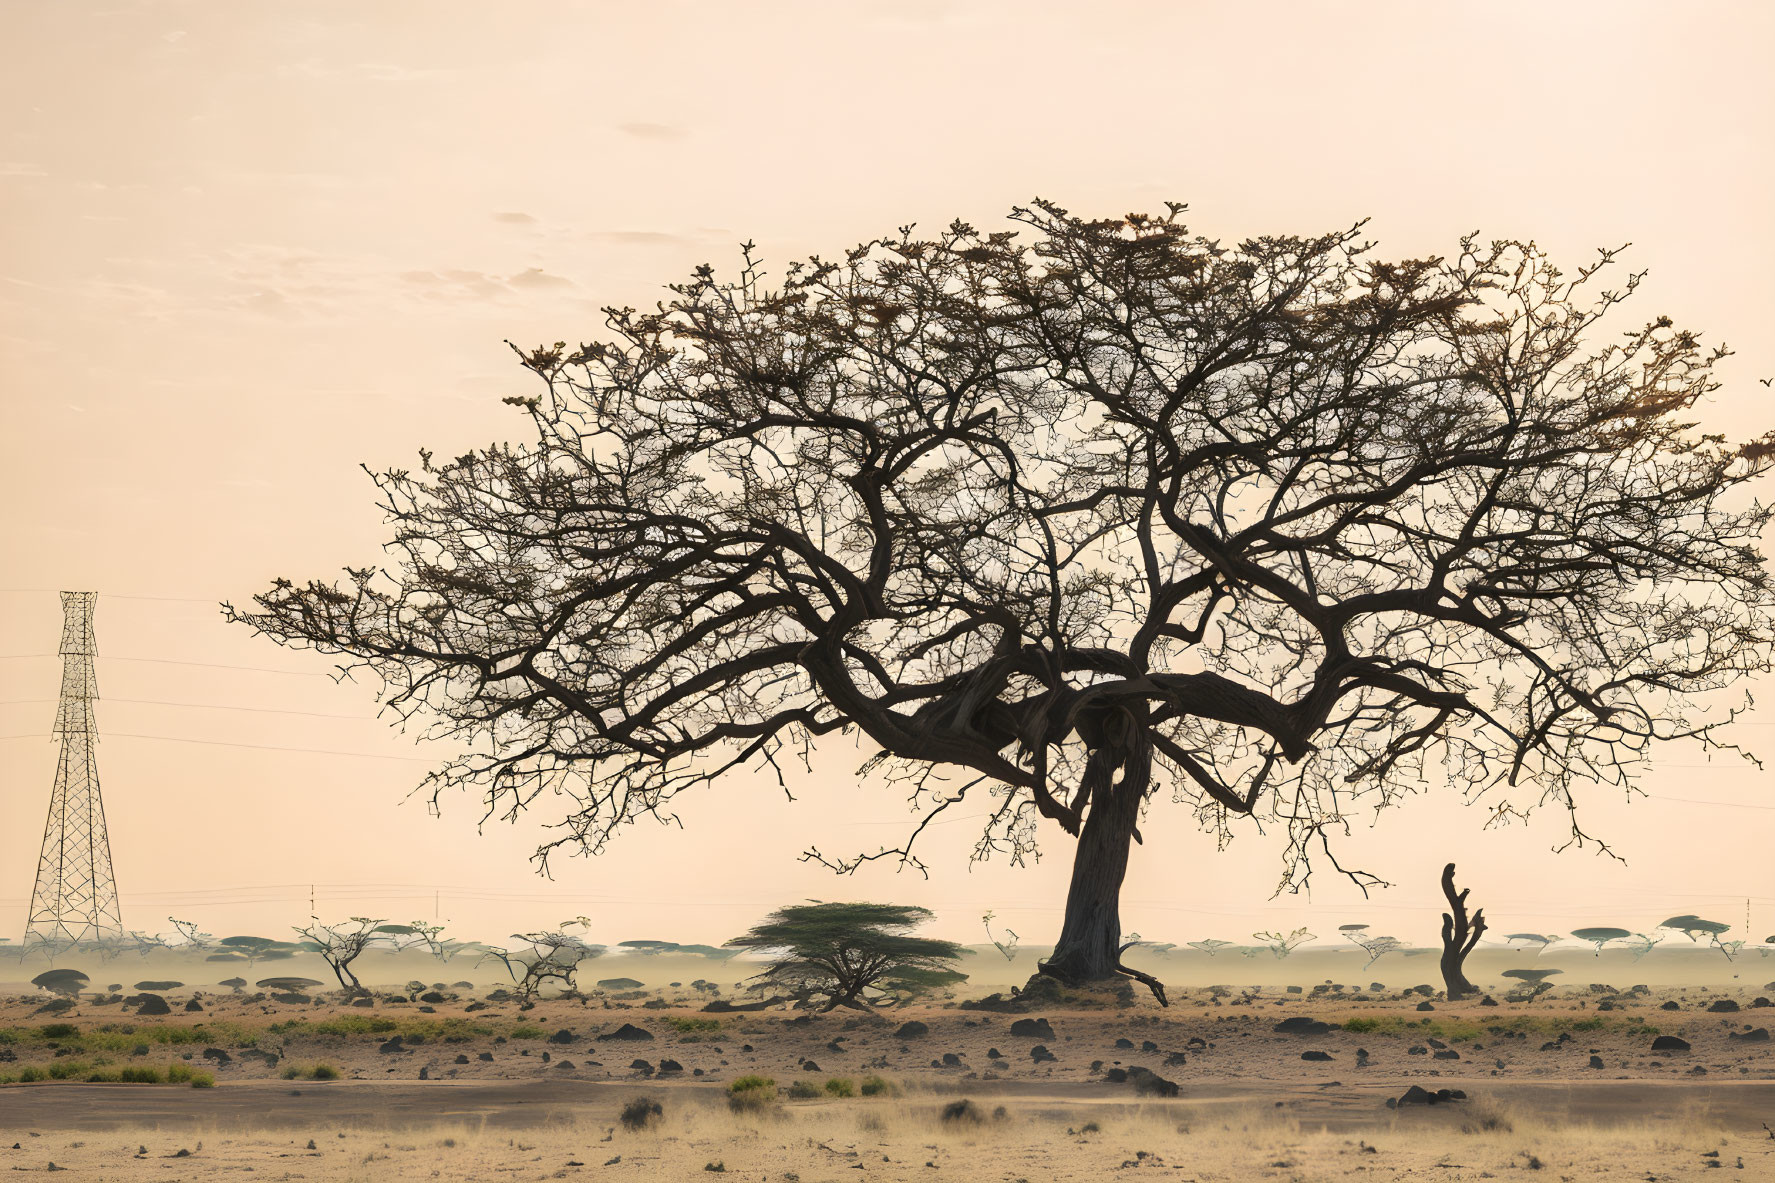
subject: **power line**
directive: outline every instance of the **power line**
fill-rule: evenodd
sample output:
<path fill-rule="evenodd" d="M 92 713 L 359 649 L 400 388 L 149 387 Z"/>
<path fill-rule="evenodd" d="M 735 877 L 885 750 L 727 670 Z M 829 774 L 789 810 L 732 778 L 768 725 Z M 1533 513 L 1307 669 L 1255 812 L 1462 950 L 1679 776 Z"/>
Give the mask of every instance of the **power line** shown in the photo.
<path fill-rule="evenodd" d="M 200 709 L 225 710 L 294 715 L 325 718 L 375 720 L 378 716 L 358 714 L 343 714 L 245 706 L 230 704 L 208 704 L 177 702 L 166 700 L 146 700 L 129 698 L 105 697 L 101 701 L 109 703 L 123 703 L 137 705 L 151 705 Z M 15 700 L 0 700 L 0 706 L 34 704 L 58 701 L 48 698 Z"/>
<path fill-rule="evenodd" d="M 222 663 L 197 662 L 180 660 L 112 655 L 100 655 L 98 661 L 128 661 L 132 662 L 166 664 L 207 668 L 240 670 L 297 676 L 326 677 L 331 679 L 334 675 L 320 671 L 303 671 Z M 60 657 L 52 652 L 30 654 L 0 655 L 0 660 L 13 660 Z"/>
<path fill-rule="evenodd" d="M 318 749 L 290 746 L 255 744 L 129 733 L 105 732 L 105 738 L 125 738 L 251 749 L 331 755 L 427 763 L 434 764 L 450 757 L 428 757 L 356 752 L 328 749 Z M 31 738 L 45 738 L 31 733 L 5 736 L 0 736 L 0 740 Z"/>

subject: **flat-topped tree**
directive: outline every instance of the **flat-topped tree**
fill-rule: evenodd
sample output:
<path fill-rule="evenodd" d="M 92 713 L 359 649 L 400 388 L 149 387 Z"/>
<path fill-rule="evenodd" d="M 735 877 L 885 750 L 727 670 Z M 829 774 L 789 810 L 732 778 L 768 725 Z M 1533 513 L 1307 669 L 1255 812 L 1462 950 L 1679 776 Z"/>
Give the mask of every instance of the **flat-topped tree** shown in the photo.
<path fill-rule="evenodd" d="M 874 990 L 890 997 L 913 995 L 965 981 L 965 976 L 951 968 L 964 949 L 954 942 L 912 935 L 912 930 L 929 920 L 932 914 L 922 907 L 866 903 L 834 902 L 787 906 L 771 914 L 763 923 L 725 943 L 735 949 L 766 953 L 771 963 L 756 979 L 760 984 L 798 997 L 824 997 L 823 1011 L 841 1006 L 867 1011 L 871 1002 L 864 992 Z"/>
<path fill-rule="evenodd" d="M 1572 931 L 1571 935 L 1580 940 L 1593 943 L 1596 947 L 1598 957 L 1606 944 L 1615 941 L 1628 939 L 1633 935 L 1629 930 L 1611 927 L 1590 927 Z"/>
<path fill-rule="evenodd" d="M 1571 841 L 1589 841 L 1574 811 L 1587 786 L 1629 782 L 1666 738 L 1711 739 L 1730 713 L 1692 717 L 1694 701 L 1770 665 L 1772 596 L 1758 544 L 1775 504 L 1749 495 L 1775 453 L 1775 436 L 1736 445 L 1690 426 L 1721 355 L 1663 318 L 1622 332 L 1599 323 L 1638 285 L 1636 275 L 1601 291 L 1612 254 L 1569 276 L 1525 243 L 1461 241 L 1448 257 L 1383 262 L 1354 230 L 1225 244 L 1189 233 L 1180 212 L 1092 221 L 1043 202 L 1012 213 L 1017 232 L 902 233 L 790 269 L 772 289 L 750 255 L 732 282 L 702 266 L 655 311 L 609 310 L 602 341 L 518 351 L 540 388 L 521 398 L 530 439 L 373 475 L 393 529 L 391 567 L 350 569 L 343 583 L 281 581 L 228 619 L 376 672 L 398 717 L 424 713 L 475 749 L 429 777 L 434 804 L 455 786 L 477 786 L 498 816 L 566 796 L 575 803 L 538 859 L 564 844 L 595 851 L 626 822 L 670 815 L 679 794 L 742 766 L 772 765 L 836 732 L 856 732 L 924 813 L 906 844 L 853 858 L 811 857 L 843 870 L 883 856 L 918 865 L 914 843 L 934 815 L 970 798 L 990 803 L 977 854 L 1029 855 L 1045 825 L 1077 841 L 1063 925 L 1045 972 L 1072 983 L 1121 973 L 1119 894 L 1145 802 L 1164 788 L 1218 833 L 1242 816 L 1287 835 L 1283 887 L 1299 887 L 1361 805 L 1392 803 L 1440 765 L 1451 787 L 1506 820 L 1547 802 L 1572 810 Z"/>

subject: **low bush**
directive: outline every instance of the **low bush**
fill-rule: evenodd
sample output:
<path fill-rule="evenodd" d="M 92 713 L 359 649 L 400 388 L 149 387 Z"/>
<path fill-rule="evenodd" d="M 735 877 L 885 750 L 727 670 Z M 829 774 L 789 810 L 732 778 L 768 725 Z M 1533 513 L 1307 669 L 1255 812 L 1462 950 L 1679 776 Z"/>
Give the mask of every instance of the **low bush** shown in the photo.
<path fill-rule="evenodd" d="M 628 1101 L 619 1113 L 619 1120 L 625 1129 L 632 1131 L 642 1131 L 663 1117 L 663 1106 L 645 1095 Z"/>
<path fill-rule="evenodd" d="M 788 1095 L 791 1100 L 806 1100 L 817 1099 L 823 1095 L 820 1086 L 806 1079 L 797 1079 L 789 1086 Z"/>
<path fill-rule="evenodd" d="M 897 1093 L 897 1089 L 889 1081 L 878 1075 L 871 1075 L 861 1079 L 860 1090 L 863 1096 L 890 1095 Z"/>
<path fill-rule="evenodd" d="M 854 1096 L 853 1082 L 847 1078 L 833 1078 L 826 1081 L 824 1088 L 826 1093 L 839 1098 L 849 1098 Z"/>
<path fill-rule="evenodd" d="M 754 1075 L 745 1075 L 730 1083 L 728 1093 L 728 1103 L 731 1110 L 737 1113 L 762 1112 L 777 1102 L 775 1079 Z"/>

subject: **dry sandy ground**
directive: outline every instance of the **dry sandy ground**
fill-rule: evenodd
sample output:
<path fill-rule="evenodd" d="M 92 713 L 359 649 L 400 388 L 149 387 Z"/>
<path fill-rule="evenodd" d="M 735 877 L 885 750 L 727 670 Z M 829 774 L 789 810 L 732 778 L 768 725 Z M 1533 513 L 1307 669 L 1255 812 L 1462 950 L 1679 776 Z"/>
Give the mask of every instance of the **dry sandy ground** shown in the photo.
<path fill-rule="evenodd" d="M 701 1014 L 687 998 L 666 1009 L 561 1001 L 469 1007 L 468 996 L 430 1006 L 384 997 L 371 1009 L 203 995 L 204 1011 L 149 1018 L 88 1001 L 67 1015 L 33 1014 L 41 999 L 0 1001 L 0 1076 L 79 1062 L 95 1071 L 185 1061 L 214 1070 L 214 1089 L 60 1081 L 0 1086 L 0 1169 L 71 1172 L 103 1180 L 293 1179 L 705 1178 L 713 1166 L 744 1180 L 1169 1178 L 1202 1180 L 1597 1179 L 1775 1178 L 1775 1044 L 1745 1037 L 1775 1024 L 1755 989 L 1732 995 L 1739 1012 L 1710 1012 L 1721 991 L 1610 993 L 1571 988 L 1533 1003 L 1417 1007 L 1418 997 L 1333 998 L 1265 991 L 1247 999 L 1186 990 L 1171 1008 L 1055 1006 L 1019 1016 L 934 1004 L 888 1015 Z M 725 1088 L 743 1073 L 814 1084 L 881 1076 L 891 1087 L 877 1096 L 774 1101 L 763 1114 L 731 1114 Z M 1411 1085 L 1465 1089 L 1466 1102 L 1389 1110 L 1384 1103 Z M 664 1119 L 643 1133 L 619 1128 L 617 1111 L 639 1094 L 661 1101 Z M 1145 1068 L 1179 1085 L 1177 1098 L 1141 1096 L 1112 1069 Z M 1342 1025 L 1303 1036 L 1273 1030 L 1289 1017 Z M 965 1096 L 983 1120 L 943 1122 L 941 1107 Z M 1012 1035 L 1018 1018 L 1046 1018 L 1052 1035 Z M 320 1063 L 337 1069 L 342 1080 L 283 1079 Z M 1681 1036 L 1691 1050 L 1652 1053 L 1655 1034 Z M 603 1039 L 630 1023 L 652 1039 Z M 50 1022 L 73 1024 L 76 1035 L 44 1036 Z"/>

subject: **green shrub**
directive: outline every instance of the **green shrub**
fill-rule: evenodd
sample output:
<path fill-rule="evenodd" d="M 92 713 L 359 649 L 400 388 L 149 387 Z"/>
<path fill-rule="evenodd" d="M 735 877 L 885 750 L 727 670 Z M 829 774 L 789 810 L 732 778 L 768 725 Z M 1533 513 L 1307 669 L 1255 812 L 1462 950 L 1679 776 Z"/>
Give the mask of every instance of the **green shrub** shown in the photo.
<path fill-rule="evenodd" d="M 325 1081 L 338 1080 L 341 1074 L 338 1069 L 329 1064 L 322 1063 L 309 1066 L 287 1065 L 281 1072 L 282 1078 L 288 1080 L 303 1079 Z"/>
<path fill-rule="evenodd" d="M 716 1019 L 680 1016 L 665 1019 L 666 1024 L 681 1034 L 708 1032 L 718 1032 L 721 1028 L 721 1021 Z"/>
<path fill-rule="evenodd" d="M 777 1099 L 774 1079 L 755 1075 L 746 1075 L 735 1080 L 729 1084 L 728 1105 L 735 1112 L 760 1112 L 775 1104 Z"/>
<path fill-rule="evenodd" d="M 22 1069 L 17 1079 L 21 1083 L 34 1083 L 50 1079 L 49 1075 L 42 1067 L 35 1065 L 29 1065 Z"/>
<path fill-rule="evenodd" d="M 173 1071 L 184 1066 L 176 1065 L 163 1076 L 160 1069 L 147 1065 L 124 1067 L 114 1075 L 123 1083 L 159 1084 L 171 1078 Z"/>
<path fill-rule="evenodd" d="M 40 1028 L 41 1037 L 46 1040 L 61 1040 L 75 1037 L 80 1034 L 80 1029 L 77 1024 L 67 1023 L 46 1024 Z"/>
<path fill-rule="evenodd" d="M 92 1071 L 94 1066 L 90 1063 L 82 1061 L 58 1060 L 51 1063 L 48 1067 L 49 1078 L 56 1080 L 65 1080 L 84 1075 Z"/>
<path fill-rule="evenodd" d="M 863 1096 L 893 1095 L 898 1091 L 890 1082 L 878 1075 L 871 1075 L 861 1079 L 860 1090 Z"/>
<path fill-rule="evenodd" d="M 789 1086 L 788 1093 L 789 1098 L 793 1100 L 804 1100 L 817 1099 L 822 1095 L 822 1091 L 818 1085 L 806 1079 L 797 1079 Z"/>
<path fill-rule="evenodd" d="M 532 1024 L 518 1023 L 511 1029 L 510 1039 L 535 1040 L 546 1038 L 548 1032 L 542 1027 Z"/>
<path fill-rule="evenodd" d="M 1370 1017 L 1356 1017 L 1341 1023 L 1342 1030 L 1354 1033 L 1366 1033 L 1376 1031 L 1381 1025 L 1377 1019 Z"/>
<path fill-rule="evenodd" d="M 833 1078 L 826 1081 L 824 1088 L 827 1093 L 835 1097 L 844 1098 L 849 1098 L 854 1095 L 853 1082 L 847 1078 Z"/>

